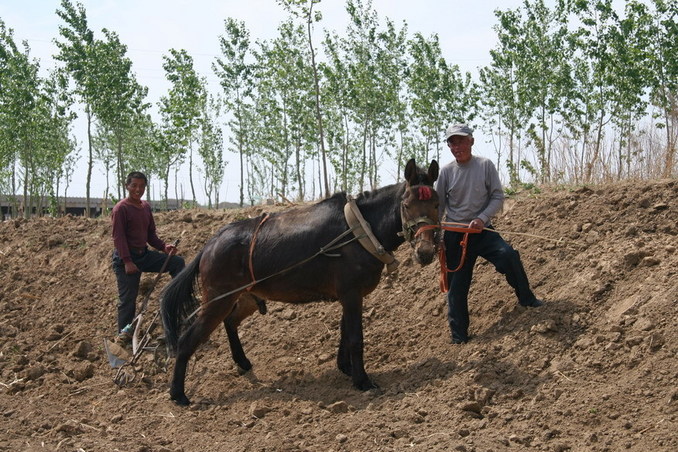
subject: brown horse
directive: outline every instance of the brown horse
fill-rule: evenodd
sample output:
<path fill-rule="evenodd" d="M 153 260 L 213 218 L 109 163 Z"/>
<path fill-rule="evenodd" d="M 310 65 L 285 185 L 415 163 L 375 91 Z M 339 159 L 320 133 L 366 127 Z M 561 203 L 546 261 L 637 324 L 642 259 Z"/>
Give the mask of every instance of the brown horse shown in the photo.
<path fill-rule="evenodd" d="M 338 368 L 351 378 L 356 389 L 367 390 L 376 387 L 365 371 L 363 357 L 362 305 L 364 296 L 373 291 L 379 282 L 385 263 L 355 239 L 343 213 L 348 197 L 343 192 L 318 203 L 226 225 L 211 238 L 197 256 L 165 289 L 162 301 L 162 314 L 166 337 L 170 348 L 177 353 L 170 393 L 171 398 L 182 406 L 190 403 L 185 393 L 185 379 L 188 361 L 200 344 L 205 342 L 214 329 L 223 321 L 226 328 L 234 360 L 244 370 L 252 368 L 245 355 L 237 333 L 237 326 L 242 317 L 238 312 L 249 305 L 245 315 L 256 311 L 250 297 L 238 298 L 247 291 L 266 299 L 292 303 L 331 300 L 339 300 L 342 306 L 342 314 L 337 362 Z M 364 193 L 355 200 L 361 214 L 384 251 L 391 252 L 407 239 L 412 244 L 416 261 L 423 265 L 429 264 L 435 255 L 436 242 L 432 228 L 424 228 L 417 234 L 421 225 L 438 225 L 438 198 L 432 186 L 439 173 L 439 165 L 434 159 L 426 172 L 416 166 L 412 158 L 405 167 L 405 182 Z M 202 299 L 195 319 L 178 338 L 181 326 L 198 304 L 194 294 L 196 278 L 200 283 Z"/>

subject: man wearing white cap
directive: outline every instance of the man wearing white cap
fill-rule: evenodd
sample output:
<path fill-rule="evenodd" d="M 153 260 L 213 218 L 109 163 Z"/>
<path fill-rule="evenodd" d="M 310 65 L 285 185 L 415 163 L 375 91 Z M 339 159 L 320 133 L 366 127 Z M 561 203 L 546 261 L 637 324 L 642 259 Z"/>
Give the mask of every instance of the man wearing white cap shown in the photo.
<path fill-rule="evenodd" d="M 485 258 L 495 266 L 496 270 L 505 275 L 507 281 L 514 289 L 520 305 L 528 307 L 537 307 L 543 305 L 532 292 L 518 252 L 505 242 L 500 235 L 492 230 L 491 220 L 502 208 L 504 196 L 498 173 L 492 161 L 486 158 L 472 155 L 472 147 L 474 143 L 473 130 L 466 124 L 455 124 L 448 127 L 445 137 L 446 142 L 455 159 L 441 169 L 436 188 L 440 201 L 439 212 L 441 221 L 461 223 L 478 232 L 469 234 L 465 256 L 461 244 L 465 233 L 446 230 L 444 234 L 444 241 L 448 271 L 459 267 L 457 271 L 451 271 L 446 274 L 449 290 L 447 295 L 448 309 L 448 320 L 451 331 L 451 342 L 455 344 L 466 343 L 469 339 L 468 293 L 472 279 L 474 266 L 478 256 Z"/>

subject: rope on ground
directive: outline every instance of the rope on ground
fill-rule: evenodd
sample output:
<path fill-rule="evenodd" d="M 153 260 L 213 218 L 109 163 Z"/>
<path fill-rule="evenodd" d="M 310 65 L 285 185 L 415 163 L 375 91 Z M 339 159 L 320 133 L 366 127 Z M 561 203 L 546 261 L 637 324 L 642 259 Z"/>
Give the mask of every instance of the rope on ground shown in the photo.
<path fill-rule="evenodd" d="M 575 249 L 570 242 L 566 241 L 563 237 L 556 239 L 529 233 L 509 231 L 502 231 L 494 229 L 487 228 L 483 228 L 483 230 L 489 231 L 497 233 L 504 235 L 506 234 L 511 235 L 516 235 L 534 238 L 537 239 L 554 242 L 561 246 L 571 247 L 571 249 Z"/>

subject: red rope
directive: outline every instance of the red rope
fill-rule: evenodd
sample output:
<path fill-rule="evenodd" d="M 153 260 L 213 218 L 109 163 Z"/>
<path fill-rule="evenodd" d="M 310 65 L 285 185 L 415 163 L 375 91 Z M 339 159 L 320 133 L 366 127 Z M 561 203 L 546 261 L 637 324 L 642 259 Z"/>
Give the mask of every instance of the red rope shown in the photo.
<path fill-rule="evenodd" d="M 447 292 L 449 288 L 447 277 L 447 273 L 451 273 L 459 271 L 464 266 L 467 250 L 469 234 L 474 233 L 479 233 L 483 230 L 469 228 L 468 224 L 449 222 L 442 222 L 440 228 L 444 230 L 456 232 L 464 234 L 460 244 L 462 252 L 459 264 L 453 271 L 447 267 L 446 254 L 444 246 L 439 247 L 438 255 L 439 259 L 441 272 L 440 275 L 440 287 L 442 292 Z"/>
<path fill-rule="evenodd" d="M 460 244 L 462 251 L 461 257 L 458 266 L 454 270 L 450 270 L 447 266 L 446 259 L 446 254 L 444 246 L 441 246 L 439 250 L 439 258 L 441 271 L 440 280 L 440 286 L 442 292 L 447 292 L 449 289 L 447 277 L 447 273 L 453 273 L 459 271 L 463 266 L 465 262 L 466 255 L 468 243 L 469 232 L 465 232 L 461 241 Z"/>

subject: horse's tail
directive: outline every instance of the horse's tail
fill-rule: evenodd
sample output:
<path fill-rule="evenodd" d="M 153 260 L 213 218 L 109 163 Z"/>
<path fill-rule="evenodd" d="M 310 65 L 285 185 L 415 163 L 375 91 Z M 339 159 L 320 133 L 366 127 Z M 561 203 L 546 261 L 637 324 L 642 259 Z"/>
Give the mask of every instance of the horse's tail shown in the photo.
<path fill-rule="evenodd" d="M 201 251 L 189 265 L 175 277 L 171 281 L 163 291 L 161 303 L 161 313 L 166 341 L 169 347 L 172 352 L 176 351 L 180 334 L 184 323 L 199 305 L 199 303 L 194 294 L 195 286 L 194 282 L 199 272 L 199 266 L 203 252 Z"/>

